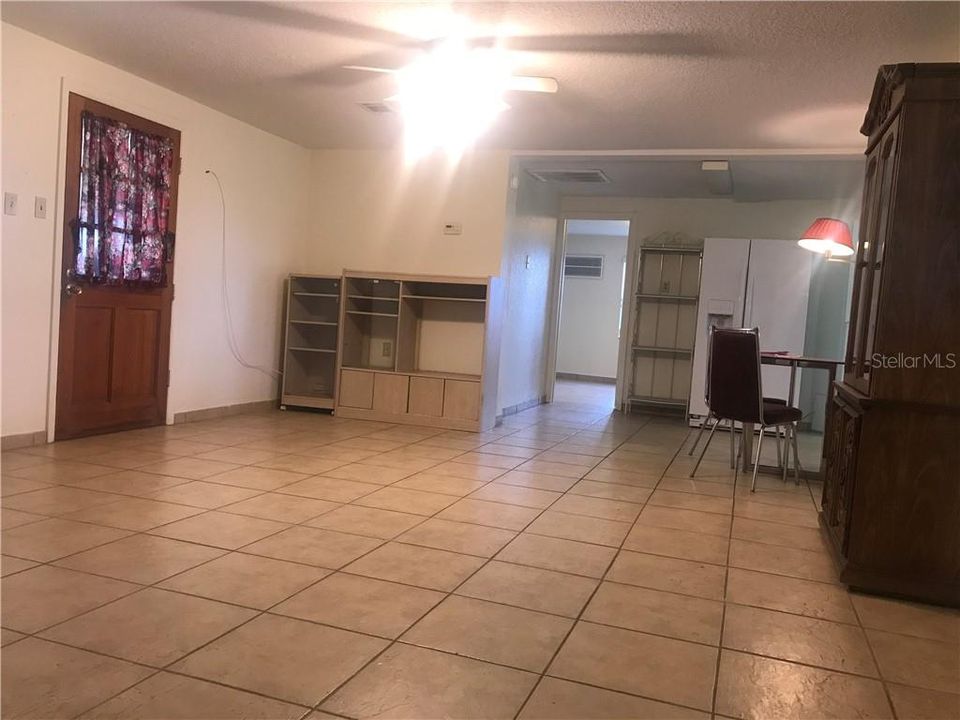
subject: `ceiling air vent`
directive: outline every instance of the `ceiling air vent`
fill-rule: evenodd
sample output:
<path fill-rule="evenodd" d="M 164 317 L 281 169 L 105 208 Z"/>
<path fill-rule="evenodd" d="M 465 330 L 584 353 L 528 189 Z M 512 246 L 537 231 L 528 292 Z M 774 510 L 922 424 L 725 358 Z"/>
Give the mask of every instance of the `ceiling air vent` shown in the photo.
<path fill-rule="evenodd" d="M 571 255 L 569 254 L 564 256 L 564 277 L 592 278 L 602 278 L 604 257 L 592 255 Z"/>
<path fill-rule="evenodd" d="M 575 170 L 538 170 L 528 169 L 527 172 L 534 178 L 542 182 L 569 183 L 610 183 L 609 179 L 602 170 L 597 169 Z"/>
<path fill-rule="evenodd" d="M 369 112 L 378 114 L 391 113 L 394 111 L 384 102 L 380 101 L 373 101 L 371 102 L 363 102 L 357 103 L 363 108 Z"/>

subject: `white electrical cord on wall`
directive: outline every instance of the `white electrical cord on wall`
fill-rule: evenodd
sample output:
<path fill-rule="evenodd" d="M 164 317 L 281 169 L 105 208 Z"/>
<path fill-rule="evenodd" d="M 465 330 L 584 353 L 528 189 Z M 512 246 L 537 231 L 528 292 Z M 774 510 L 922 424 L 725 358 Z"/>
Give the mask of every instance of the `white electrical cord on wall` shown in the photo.
<path fill-rule="evenodd" d="M 221 242 L 222 257 L 221 268 L 221 297 L 227 335 L 228 345 L 232 355 L 240 365 L 246 368 L 258 371 L 272 378 L 282 376 L 282 372 L 274 369 L 249 362 L 242 355 L 235 335 L 230 307 L 227 283 L 227 253 L 225 197 L 219 176 L 212 170 L 208 169 L 204 172 L 214 177 L 220 194 L 221 214 L 221 227 L 222 231 Z"/>

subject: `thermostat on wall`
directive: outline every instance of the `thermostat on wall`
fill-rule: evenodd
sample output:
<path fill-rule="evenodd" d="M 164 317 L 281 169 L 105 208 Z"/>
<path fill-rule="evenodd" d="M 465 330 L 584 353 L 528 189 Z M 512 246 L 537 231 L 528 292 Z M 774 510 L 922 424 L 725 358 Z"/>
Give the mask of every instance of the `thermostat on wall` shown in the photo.
<path fill-rule="evenodd" d="M 448 235 L 458 235 L 462 234 L 462 224 L 458 222 L 449 222 L 444 224 L 443 229 L 443 234 Z"/>

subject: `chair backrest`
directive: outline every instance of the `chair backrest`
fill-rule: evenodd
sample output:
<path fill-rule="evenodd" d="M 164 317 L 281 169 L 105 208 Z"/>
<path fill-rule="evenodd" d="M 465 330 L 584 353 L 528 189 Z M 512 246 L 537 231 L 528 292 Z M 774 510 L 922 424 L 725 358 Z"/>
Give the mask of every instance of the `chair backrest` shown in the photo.
<path fill-rule="evenodd" d="M 710 408 L 716 416 L 741 422 L 762 423 L 762 387 L 758 328 L 742 329 L 714 328 L 710 337 L 710 361 L 708 383 L 710 390 Z"/>

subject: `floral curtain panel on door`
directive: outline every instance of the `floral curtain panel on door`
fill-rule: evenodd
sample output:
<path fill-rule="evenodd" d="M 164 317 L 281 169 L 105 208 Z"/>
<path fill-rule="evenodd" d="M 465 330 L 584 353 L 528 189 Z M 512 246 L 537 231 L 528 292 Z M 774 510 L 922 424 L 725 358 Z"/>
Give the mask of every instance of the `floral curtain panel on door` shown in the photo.
<path fill-rule="evenodd" d="M 173 170 L 173 144 L 170 139 L 145 133 L 120 122 L 88 113 L 82 115 L 81 177 L 78 221 L 75 230 L 75 261 L 73 269 L 78 278 L 97 284 L 120 285 L 167 286 L 166 264 L 173 254 L 173 235 L 168 230 L 171 174 Z"/>

